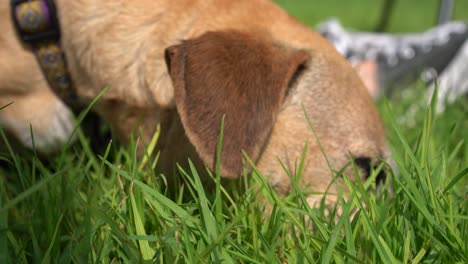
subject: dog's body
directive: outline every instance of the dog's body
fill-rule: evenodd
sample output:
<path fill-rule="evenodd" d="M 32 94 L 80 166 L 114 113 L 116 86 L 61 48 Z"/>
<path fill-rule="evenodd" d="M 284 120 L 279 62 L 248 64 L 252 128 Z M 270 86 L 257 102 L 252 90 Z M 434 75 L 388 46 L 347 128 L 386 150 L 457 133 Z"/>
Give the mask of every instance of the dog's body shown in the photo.
<path fill-rule="evenodd" d="M 324 191 L 331 181 L 330 165 L 333 169 L 339 169 L 347 163 L 350 155 L 368 161 L 388 157 L 383 127 L 371 99 L 360 80 L 349 64 L 321 36 L 295 20 L 274 4 L 266 0 L 191 0 L 169 1 L 134 0 L 130 1 L 56 0 L 62 31 L 61 40 L 78 97 L 85 103 L 90 103 L 106 85 L 110 87 L 94 108 L 113 128 L 123 140 L 127 140 L 136 127 L 140 127 L 145 142 L 149 142 L 159 122 L 163 130 L 157 147 L 161 152 L 161 167 L 168 169 L 176 162 L 184 162 L 189 157 L 212 167 L 221 118 L 225 114 L 225 141 L 223 153 L 223 174 L 228 177 L 238 177 L 242 160 L 241 149 L 245 150 L 280 193 L 286 193 L 290 188 L 289 180 L 277 159 L 281 160 L 289 170 L 294 171 L 307 141 L 307 156 L 302 181 L 316 191 Z M 8 33 L 0 37 L 0 99 L 3 104 L 9 100 L 9 96 L 22 89 L 21 98 L 15 99 L 15 104 L 39 90 L 50 93 L 32 54 L 22 45 L 13 33 L 6 0 L 0 6 L 0 28 Z M 303 113 L 308 115 L 328 159 L 324 158 L 320 147 Z M 51 126 L 45 121 L 32 126 L 40 130 Z M 59 100 L 52 98 L 36 100 L 46 104 Z M 0 120 L 5 120 L 11 114 L 2 110 Z M 55 115 L 52 110 L 42 115 L 49 117 Z"/>

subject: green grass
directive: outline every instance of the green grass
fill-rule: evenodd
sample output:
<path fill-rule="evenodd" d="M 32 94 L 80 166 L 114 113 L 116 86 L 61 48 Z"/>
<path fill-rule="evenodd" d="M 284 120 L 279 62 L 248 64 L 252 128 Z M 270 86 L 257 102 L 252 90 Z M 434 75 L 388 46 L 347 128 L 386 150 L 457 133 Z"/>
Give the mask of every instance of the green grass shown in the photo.
<path fill-rule="evenodd" d="M 80 143 L 48 161 L 47 166 L 32 153 L 21 156 L 12 151 L 0 155 L 4 163 L 0 176 L 0 262 L 85 263 L 157 262 L 170 263 L 224 262 L 229 263 L 301 262 L 342 263 L 467 263 L 468 220 L 467 185 L 468 159 L 466 107 L 467 100 L 463 99 L 451 106 L 441 115 L 436 115 L 415 92 L 399 103 L 380 102 L 380 108 L 388 128 L 388 136 L 399 171 L 392 176 L 393 198 L 387 191 L 389 186 L 377 197 L 374 191 L 366 192 L 366 187 L 373 189 L 371 182 L 351 182 L 344 176 L 349 188 L 353 191 L 352 200 L 339 202 L 343 217 L 336 221 L 335 211 L 328 212 L 332 216 L 327 218 L 325 208 L 311 208 L 305 203 L 303 191 L 298 187 L 287 197 L 279 198 L 265 182 L 258 171 L 226 186 L 218 184 L 219 175 L 214 173 L 212 178 L 215 189 L 205 189 L 197 171 L 192 167 L 180 169 L 179 183 L 170 189 L 166 188 L 164 178 L 157 175 L 157 157 L 149 157 L 143 161 L 136 160 L 135 144 L 126 147 L 110 142 L 106 151 L 99 156 L 89 150 L 87 139 L 78 131 Z M 266 218 L 261 200 L 271 204 L 271 214 Z M 356 209 L 360 210 L 350 221 L 350 216 Z"/>
<path fill-rule="evenodd" d="M 213 262 L 240 263 L 468 263 L 468 142 L 467 98 L 461 98 L 437 116 L 427 103 L 419 86 L 407 88 L 404 95 L 389 102 L 382 100 L 377 104 L 386 125 L 389 142 L 399 171 L 390 173 L 391 180 L 377 197 L 373 182 L 352 182 L 343 176 L 348 187 L 353 190 L 352 199 L 339 202 L 343 217 L 337 218 L 335 210 L 328 211 L 324 208 L 310 208 L 304 201 L 304 192 L 296 185 L 289 197 L 278 197 L 264 181 L 261 173 L 255 170 L 251 175 L 221 186 L 218 172 L 212 173 L 213 189 L 203 188 L 204 182 L 193 167 L 180 168 L 178 182 L 171 188 L 166 188 L 165 177 L 158 174 L 157 156 L 138 160 L 135 151 L 137 142 L 124 146 L 112 142 L 99 154 L 93 153 L 85 136 L 78 130 L 78 143 L 46 161 L 37 157 L 34 152 L 20 153 L 10 150 L 0 154 L 0 263 L 154 263 L 209 263 Z M 265 217 L 265 203 L 270 204 L 268 217 Z M 9 142 L 2 132 L 0 140 Z M 393 188 L 393 195 L 388 194 L 389 187 Z"/>
<path fill-rule="evenodd" d="M 309 25 L 314 26 L 320 22 L 332 17 L 339 18 L 344 26 L 367 31 L 373 31 L 379 21 L 384 0 L 275 0 L 282 6 L 301 21 Z M 396 0 L 396 4 L 390 18 L 390 22 L 386 31 L 393 32 L 418 32 L 429 28 L 435 25 L 438 17 L 439 0 Z M 453 19 L 458 20 L 468 20 L 468 1 L 464 0 L 455 0 L 454 15 Z"/>

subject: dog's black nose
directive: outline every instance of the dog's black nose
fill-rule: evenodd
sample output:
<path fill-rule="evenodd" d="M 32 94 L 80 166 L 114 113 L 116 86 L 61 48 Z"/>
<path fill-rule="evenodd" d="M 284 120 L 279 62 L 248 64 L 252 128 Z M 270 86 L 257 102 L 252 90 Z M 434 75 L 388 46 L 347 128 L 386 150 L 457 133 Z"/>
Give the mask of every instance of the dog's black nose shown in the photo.
<path fill-rule="evenodd" d="M 357 167 L 361 169 L 364 172 L 363 179 L 366 180 L 370 177 L 371 173 L 371 170 L 376 167 L 374 163 L 370 158 L 366 157 L 358 157 L 360 158 L 355 158 L 354 161 Z M 376 185 L 379 185 L 385 183 L 387 177 L 386 173 L 384 169 L 382 169 L 378 174 L 376 178 Z"/>

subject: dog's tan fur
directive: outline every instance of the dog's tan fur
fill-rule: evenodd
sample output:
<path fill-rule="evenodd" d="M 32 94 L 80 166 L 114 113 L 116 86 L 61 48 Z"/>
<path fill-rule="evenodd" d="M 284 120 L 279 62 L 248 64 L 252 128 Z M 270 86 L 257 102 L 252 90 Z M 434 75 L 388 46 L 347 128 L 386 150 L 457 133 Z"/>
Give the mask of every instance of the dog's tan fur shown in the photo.
<path fill-rule="evenodd" d="M 33 143 L 31 135 L 31 127 L 34 132 L 34 146 L 45 152 L 51 152 L 68 140 L 73 129 L 73 124 L 70 111 L 50 89 L 43 75 L 35 57 L 29 47 L 23 45 L 16 35 L 11 20 L 9 9 L 9 1 L 3 1 L 0 5 L 0 46 L 0 107 L 12 104 L 0 111 L 0 126 L 5 128 L 12 133 L 25 145 L 32 147 Z"/>
<path fill-rule="evenodd" d="M 87 104 L 106 86 L 111 86 L 95 108 L 123 140 L 127 140 L 136 127 L 140 126 L 145 142 L 149 141 L 157 124 L 161 123 L 162 133 L 158 147 L 161 152 L 161 168 L 170 168 L 176 161 L 182 162 L 191 156 L 212 168 L 221 116 L 226 115 L 225 139 L 226 147 L 223 151 L 223 175 L 235 178 L 240 170 L 241 149 L 245 150 L 280 193 L 285 194 L 291 187 L 277 157 L 293 172 L 307 140 L 308 146 L 303 182 L 315 191 L 324 191 L 331 181 L 330 169 L 304 116 L 304 111 L 308 115 L 333 169 L 338 169 L 347 163 L 350 155 L 361 158 L 374 159 L 388 156 L 382 124 L 371 99 L 352 67 L 320 35 L 298 22 L 273 3 L 266 0 L 186 0 L 172 1 L 134 0 L 130 1 L 56 0 L 62 31 L 62 42 L 73 81 L 80 99 Z M 25 97 L 39 91 L 46 93 L 46 85 L 35 60 L 26 48 L 20 44 L 12 32 L 6 0 L 0 8 L 0 29 L 8 34 L 0 35 L 0 90 L 2 103 L 19 90 Z M 22 114 L 13 110 L 3 114 L 21 119 Z M 45 105 L 57 99 L 52 98 L 39 101 Z M 50 111 L 42 113 L 46 117 L 54 114 Z"/>

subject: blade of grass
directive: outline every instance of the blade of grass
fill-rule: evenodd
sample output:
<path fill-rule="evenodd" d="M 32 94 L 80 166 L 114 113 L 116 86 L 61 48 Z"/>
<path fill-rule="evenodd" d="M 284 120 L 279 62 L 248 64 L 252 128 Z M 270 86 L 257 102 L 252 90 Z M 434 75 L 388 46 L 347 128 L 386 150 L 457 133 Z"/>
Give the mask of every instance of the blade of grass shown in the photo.
<path fill-rule="evenodd" d="M 8 228 L 8 211 L 3 212 L 5 213 L 0 213 L 0 263 L 10 263 L 8 246 L 7 235 L 6 235 Z M 3 198 L 4 197 L 0 196 L 0 208 L 2 207 L 3 203 Z M 4 179 L 0 179 L 0 186 L 4 185 L 1 181 Z M 2 190 L 3 194 L 4 190 Z"/>
<path fill-rule="evenodd" d="M 406 235 L 405 242 L 403 248 L 404 252 L 403 253 L 403 263 L 409 263 L 409 260 L 411 252 L 411 244 L 410 244 L 412 236 L 412 232 L 409 232 L 411 231 L 407 229 L 406 231 Z"/>
<path fill-rule="evenodd" d="M 109 211 L 103 211 L 102 208 L 97 208 L 91 207 L 89 210 L 90 214 L 98 219 L 103 221 L 106 225 L 112 232 L 112 239 L 117 241 L 117 243 L 122 244 L 122 248 L 126 255 L 125 258 L 129 258 L 132 260 L 126 263 L 139 263 L 139 254 L 137 247 L 133 243 L 129 243 L 128 239 L 128 235 L 121 229 L 117 222 L 112 219 L 110 215 Z M 119 252 L 120 250 L 113 249 Z"/>
<path fill-rule="evenodd" d="M 410 200 L 416 207 L 419 211 L 431 225 L 435 226 L 436 224 L 435 220 L 428 209 L 425 205 L 425 201 L 420 199 L 418 201 L 417 197 L 413 196 L 414 192 L 410 192 L 402 182 L 398 180 L 396 180 L 396 181 L 405 193 Z"/>
<path fill-rule="evenodd" d="M 302 107 L 307 123 L 315 138 L 321 152 L 326 161 L 328 167 L 331 173 L 332 171 L 333 173 L 333 169 L 329 160 L 325 152 L 325 150 L 322 144 L 321 143 L 320 139 L 319 139 L 314 127 L 312 121 L 309 116 L 303 104 Z"/>
<path fill-rule="evenodd" d="M 205 256 L 206 255 L 210 252 L 216 247 L 221 244 L 224 239 L 228 240 L 229 239 L 228 235 L 231 230 L 246 216 L 247 212 L 245 211 L 244 211 L 234 219 L 226 226 L 223 229 L 218 236 L 217 240 L 206 248 L 207 249 L 203 252 L 202 252 L 201 256 Z M 228 261 L 232 263 L 234 261 L 229 257 L 228 259 L 225 255 L 226 251 L 224 248 L 223 251 L 224 261 Z"/>
<path fill-rule="evenodd" d="M 139 167 L 139 170 L 142 170 L 150 158 L 155 148 L 161 132 L 161 129 L 160 124 L 158 124 L 155 132 L 153 135 L 149 145 L 148 146 L 146 150 L 145 148 L 145 154 L 143 157 Z M 142 132 L 140 128 L 140 133 L 142 136 Z"/>
<path fill-rule="evenodd" d="M 468 167 L 464 168 L 459 174 L 456 175 L 444 189 L 442 193 L 445 195 L 450 189 L 454 186 L 463 178 L 467 175 L 468 175 Z"/>
<path fill-rule="evenodd" d="M 197 201 L 202 218 L 202 222 L 204 225 L 208 237 L 207 244 L 210 245 L 216 245 L 218 246 L 214 247 L 212 252 L 210 252 L 212 255 L 212 261 L 219 261 L 222 255 L 222 251 L 216 243 L 215 243 L 218 239 L 218 234 L 217 223 L 209 207 L 208 199 L 207 199 L 201 179 L 192 162 L 189 159 L 189 165 L 194 181 L 194 187 L 197 192 L 198 196 L 198 201 Z"/>
<path fill-rule="evenodd" d="M 2 209 L 1 207 L 0 210 L 0 214 L 3 214 L 5 211 L 10 209 L 22 201 L 36 192 L 40 190 L 44 187 L 50 182 L 57 177 L 65 172 L 66 171 L 65 169 L 60 171 L 53 174 L 48 175 L 31 187 L 17 196 L 13 199 L 5 204 Z"/>
<path fill-rule="evenodd" d="M 325 249 L 322 259 L 321 263 L 330 263 L 332 260 L 333 254 L 338 243 L 338 238 L 341 233 L 342 229 L 342 227 L 345 223 L 347 220 L 349 223 L 349 218 L 344 216 L 348 216 L 349 214 L 350 208 L 352 207 L 353 203 L 351 202 L 345 203 L 343 199 L 341 204 L 345 204 L 345 207 L 343 209 L 343 215 L 339 220 L 337 224 L 334 228 L 334 230 L 331 234 L 329 238 L 328 243 Z M 354 197 L 354 193 L 350 198 L 350 201 L 353 201 Z"/>
<path fill-rule="evenodd" d="M 11 105 L 15 103 L 15 101 L 12 101 L 10 102 L 5 105 L 0 107 L 0 111 Z"/>
<path fill-rule="evenodd" d="M 390 109 L 390 107 L 389 102 L 385 100 L 384 104 L 384 108 L 389 120 L 390 126 L 397 137 L 403 148 L 404 153 L 409 157 L 412 164 L 416 170 L 418 175 L 424 175 L 423 170 L 420 165 L 418 160 L 412 150 L 404 136 L 402 134 L 397 123 L 396 124 L 396 119 L 393 113 Z"/>
<path fill-rule="evenodd" d="M 67 151 L 70 147 L 75 136 L 75 135 L 79 129 L 81 124 L 94 105 L 99 101 L 102 96 L 106 93 L 110 86 L 107 86 L 103 89 L 99 92 L 99 93 L 83 111 L 79 114 L 78 118 L 76 118 L 75 122 L 75 126 L 67 141 L 67 142 L 62 148 L 60 156 L 60 159 L 58 163 L 60 168 L 63 166 L 64 162 L 66 162 L 66 156 Z"/>
<path fill-rule="evenodd" d="M 216 160 L 216 177 L 215 182 L 216 180 L 215 199 L 214 203 L 215 207 L 215 215 L 217 223 L 221 223 L 222 221 L 222 206 L 221 185 L 221 167 L 222 153 L 222 149 L 224 137 L 224 125 L 225 115 L 222 116 L 221 123 L 219 139 L 217 147 Z"/>
<path fill-rule="evenodd" d="M 432 122 L 432 118 L 433 110 L 430 108 L 424 121 L 422 136 L 421 153 L 421 164 L 424 164 L 424 174 L 425 178 L 429 191 L 429 195 L 433 210 L 438 211 L 438 208 L 436 200 L 436 195 L 434 189 L 434 185 L 433 183 L 430 169 L 429 152 L 431 136 L 432 126 L 433 128 Z M 435 217 L 439 223 L 440 221 L 437 214 L 435 214 Z M 436 104 L 436 100 L 434 97 L 432 104 Z"/>
<path fill-rule="evenodd" d="M 412 264 L 416 264 L 420 263 L 420 262 L 425 255 L 427 251 L 425 248 L 422 248 L 415 257 L 412 262 Z"/>
<path fill-rule="evenodd" d="M 103 171 L 104 167 L 105 163 L 104 165 L 104 160 L 107 160 L 110 153 L 113 141 L 111 140 L 110 140 L 106 148 L 104 155 L 101 160 L 101 163 L 99 171 Z"/>
<path fill-rule="evenodd" d="M 399 263 L 393 255 L 389 247 L 385 241 L 383 239 L 376 231 L 370 220 L 365 208 L 362 204 L 360 200 L 358 198 L 358 204 L 359 202 L 362 212 L 363 218 L 364 220 L 363 225 L 370 236 L 377 251 L 383 263 Z"/>
<path fill-rule="evenodd" d="M 59 229 L 61 223 L 63 218 L 63 214 L 62 214 L 59 219 L 56 225 L 52 239 L 42 261 L 43 264 L 50 263 L 51 263 L 51 257 L 50 255 L 56 240 Z"/>
<path fill-rule="evenodd" d="M 22 171 L 23 166 L 21 166 L 19 157 L 16 154 L 13 150 L 8 139 L 7 138 L 5 133 L 3 129 L 0 126 L 0 134 L 7 148 L 8 152 L 10 156 L 13 161 L 16 170 L 20 179 L 25 179 L 24 174 L 23 169 Z M 1 209 L 0 212 L 1 214 Z"/>
<path fill-rule="evenodd" d="M 135 226 L 136 230 L 136 234 L 139 236 L 146 236 L 146 232 L 138 209 L 137 206 L 133 192 L 134 191 L 130 191 L 130 195 L 129 193 L 131 203 L 134 221 Z M 155 253 L 155 252 L 149 245 L 148 241 L 144 240 L 138 239 L 138 242 L 140 246 L 140 251 L 144 260 L 148 261 L 152 259 Z"/>
<path fill-rule="evenodd" d="M 316 228 L 317 228 L 324 239 L 327 240 L 329 239 L 329 234 L 326 227 L 323 224 L 318 218 L 317 216 L 312 210 L 303 192 L 299 187 L 294 179 L 287 170 L 284 164 L 278 159 L 284 171 L 286 171 L 292 185 L 293 189 L 297 195 L 298 195 L 303 206 L 306 208 L 308 216 L 312 218 L 312 222 L 313 221 Z"/>
<path fill-rule="evenodd" d="M 164 206 L 167 208 L 180 218 L 184 224 L 192 228 L 196 228 L 197 219 L 193 217 L 182 208 L 170 199 L 163 195 L 144 183 L 140 181 L 135 179 L 131 176 L 125 171 L 118 168 L 113 164 L 107 161 L 104 161 L 107 166 L 116 173 L 120 175 L 130 181 L 133 181 L 134 185 L 142 189 L 144 193 L 153 197 Z"/>
<path fill-rule="evenodd" d="M 344 212 L 342 216 L 344 218 L 349 219 L 349 221 L 345 221 L 344 223 L 345 233 L 346 247 L 347 251 L 346 252 L 355 259 L 355 262 L 359 262 L 357 260 L 356 244 L 355 246 L 353 231 L 351 225 L 351 215 L 350 215 L 348 210 L 348 212 Z M 352 201 L 354 200 L 349 200 L 349 204 Z"/>

